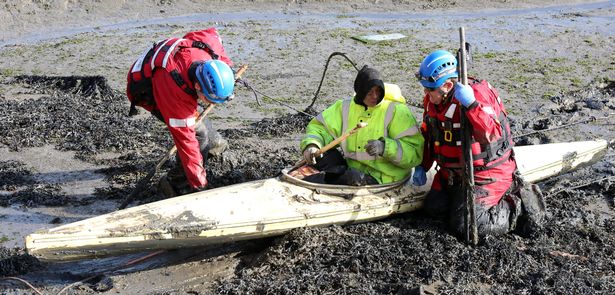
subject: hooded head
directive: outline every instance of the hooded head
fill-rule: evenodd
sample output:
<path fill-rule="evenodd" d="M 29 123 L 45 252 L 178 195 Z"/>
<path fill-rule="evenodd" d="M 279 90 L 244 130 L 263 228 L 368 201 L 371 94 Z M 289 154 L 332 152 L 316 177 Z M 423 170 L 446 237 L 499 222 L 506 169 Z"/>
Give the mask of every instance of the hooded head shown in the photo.
<path fill-rule="evenodd" d="M 384 84 L 382 80 L 379 72 L 375 69 L 365 65 L 358 73 L 354 82 L 354 89 L 356 94 L 354 99 L 355 103 L 361 105 L 366 106 L 364 100 L 369 91 L 375 86 L 378 86 L 381 90 L 380 92 L 381 94 L 379 98 L 378 103 L 380 103 L 384 97 L 385 94 L 384 89 Z"/>

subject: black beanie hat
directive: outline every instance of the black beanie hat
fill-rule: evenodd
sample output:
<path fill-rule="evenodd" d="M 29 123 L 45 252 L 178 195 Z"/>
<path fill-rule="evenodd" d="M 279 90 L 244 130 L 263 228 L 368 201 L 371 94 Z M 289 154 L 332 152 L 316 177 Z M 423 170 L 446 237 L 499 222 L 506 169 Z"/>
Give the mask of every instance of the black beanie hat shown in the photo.
<path fill-rule="evenodd" d="M 355 103 L 365 106 L 364 101 L 365 97 L 372 87 L 377 86 L 381 87 L 381 96 L 378 101 L 379 104 L 384 97 L 384 84 L 382 80 L 379 72 L 375 69 L 365 65 L 358 73 L 354 82 L 354 89 L 356 94 L 354 99 Z"/>

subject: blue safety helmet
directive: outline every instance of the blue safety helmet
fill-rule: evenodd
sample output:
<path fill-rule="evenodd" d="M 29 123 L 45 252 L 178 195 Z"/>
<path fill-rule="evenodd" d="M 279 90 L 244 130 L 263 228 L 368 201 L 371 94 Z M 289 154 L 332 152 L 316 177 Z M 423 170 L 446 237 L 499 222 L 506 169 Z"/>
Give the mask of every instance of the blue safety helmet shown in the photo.
<path fill-rule="evenodd" d="M 202 91 L 208 100 L 214 103 L 224 103 L 233 95 L 235 80 L 234 74 L 231 68 L 224 62 L 217 60 L 207 60 L 196 67 L 196 76 Z"/>
<path fill-rule="evenodd" d="M 426 56 L 424 60 L 421 62 L 419 70 L 415 75 L 423 87 L 428 88 L 438 88 L 448 79 L 458 77 L 457 66 L 457 60 L 455 56 L 446 50 L 437 50 Z"/>

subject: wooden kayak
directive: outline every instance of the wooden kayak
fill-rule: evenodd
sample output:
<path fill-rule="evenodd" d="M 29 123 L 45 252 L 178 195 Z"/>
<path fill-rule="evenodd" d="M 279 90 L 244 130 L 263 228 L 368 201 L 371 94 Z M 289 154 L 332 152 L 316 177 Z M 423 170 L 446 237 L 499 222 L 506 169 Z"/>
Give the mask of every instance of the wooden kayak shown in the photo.
<path fill-rule="evenodd" d="M 101 257 L 126 253 L 199 246 L 279 235 L 300 227 L 358 223 L 385 218 L 391 215 L 419 209 L 433 179 L 434 169 L 427 172 L 427 185 L 413 186 L 406 180 L 384 185 L 374 185 L 359 187 L 309 183 L 290 176 L 285 168 L 279 177 L 248 182 L 172 198 L 121 210 L 30 234 L 26 238 L 26 248 L 29 253 L 42 260 L 53 261 Z M 604 140 L 561 143 L 514 147 L 520 171 L 527 181 L 536 182 L 598 161 L 606 152 L 608 143 Z"/>

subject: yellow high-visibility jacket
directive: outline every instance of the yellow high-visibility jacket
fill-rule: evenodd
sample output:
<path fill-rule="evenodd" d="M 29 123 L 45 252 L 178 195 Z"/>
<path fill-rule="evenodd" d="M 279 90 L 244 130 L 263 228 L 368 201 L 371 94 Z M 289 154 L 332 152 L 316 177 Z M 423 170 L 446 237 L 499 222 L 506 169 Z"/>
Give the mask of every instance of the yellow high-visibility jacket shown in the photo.
<path fill-rule="evenodd" d="M 355 127 L 361 121 L 369 124 L 365 127 L 360 129 L 341 143 L 342 152 L 349 167 L 354 168 L 373 177 L 381 184 L 402 180 L 410 173 L 412 168 L 420 164 L 422 160 L 424 139 L 419 130 L 415 119 L 410 110 L 405 104 L 405 100 L 398 91 L 397 95 L 385 97 L 379 104 L 373 107 L 367 107 L 354 103 L 354 97 L 336 102 L 310 121 L 306 128 L 306 133 L 301 142 L 300 147 L 303 151 L 307 145 L 313 144 L 321 148 Z M 382 139 L 385 143 L 385 148 L 382 156 L 370 156 L 364 149 L 369 140 Z M 392 84 L 385 84 L 387 91 Z M 384 93 L 390 94 L 391 90 Z"/>

